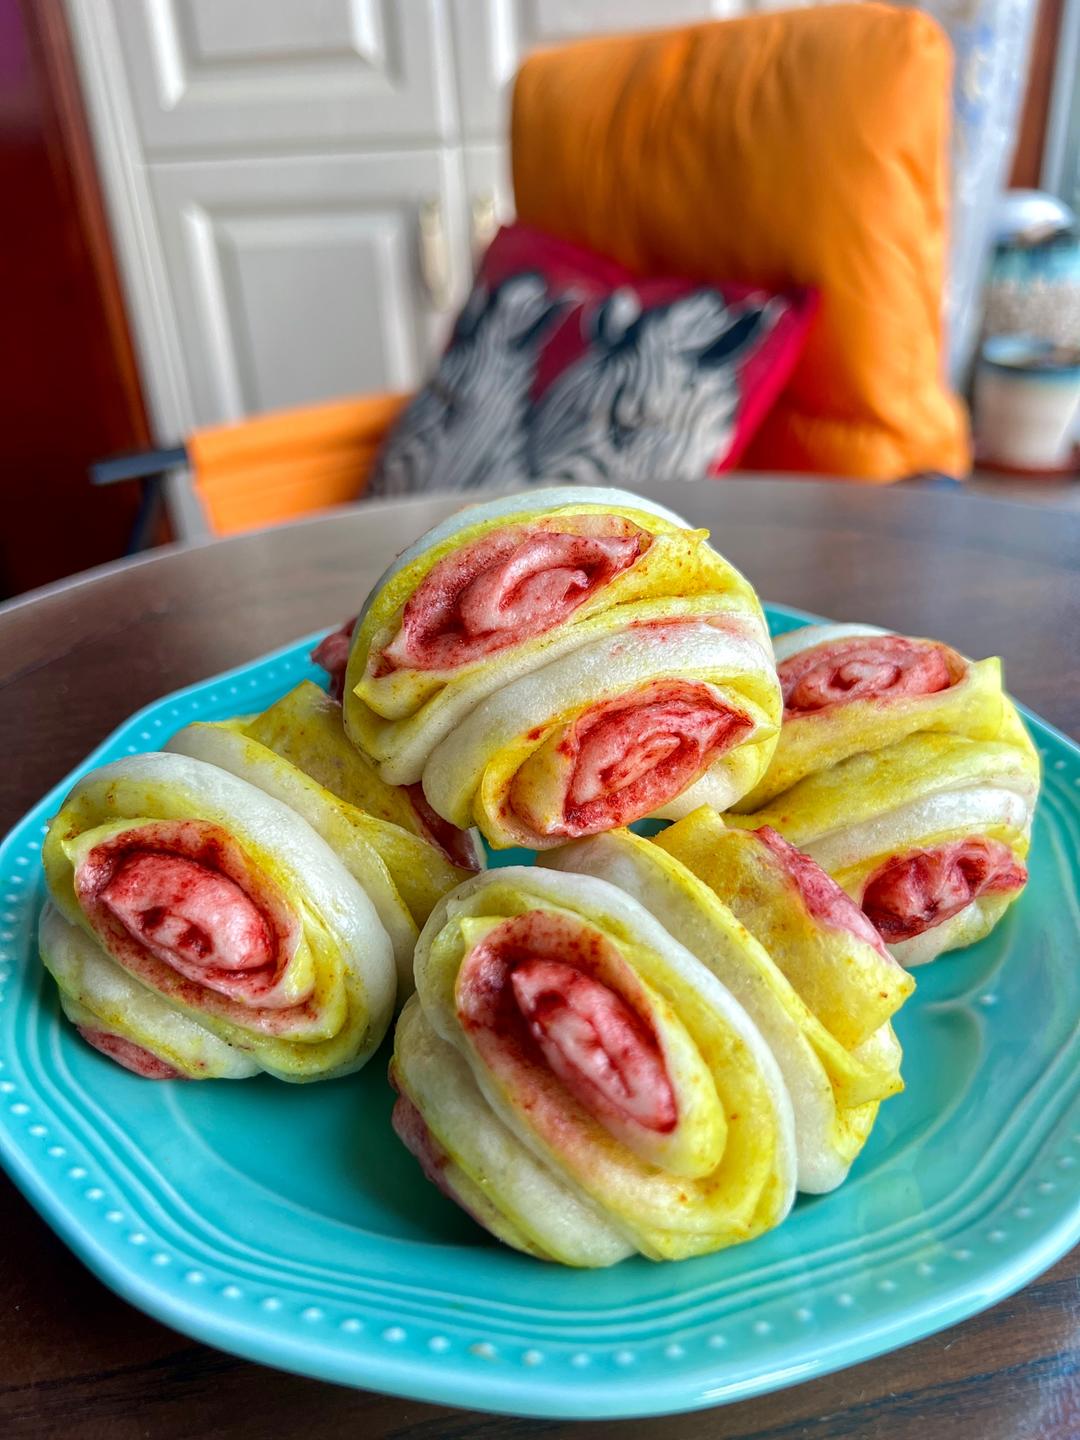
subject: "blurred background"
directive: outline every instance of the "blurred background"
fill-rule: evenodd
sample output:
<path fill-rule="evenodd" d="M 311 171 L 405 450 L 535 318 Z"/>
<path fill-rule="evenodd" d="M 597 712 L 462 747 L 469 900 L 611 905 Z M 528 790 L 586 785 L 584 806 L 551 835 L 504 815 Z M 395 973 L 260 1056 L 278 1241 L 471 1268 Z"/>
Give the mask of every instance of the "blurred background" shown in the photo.
<path fill-rule="evenodd" d="M 0 0 L 0 164 L 6 200 L 0 244 L 3 322 L 1 595 L 10 596 L 150 544 L 198 538 L 283 519 L 359 493 L 380 428 L 348 439 L 353 477 L 272 508 L 216 506 L 210 477 L 193 473 L 199 458 L 247 418 L 296 411 L 315 416 L 321 440 L 340 423 L 319 402 L 359 395 L 387 397 L 382 427 L 426 380 L 469 293 L 479 257 L 516 209 L 509 160 L 509 101 L 514 74 L 530 51 L 594 36 L 751 14 L 757 0 L 220 0 Z M 941 298 L 948 332 L 940 360 L 952 388 L 975 401 L 976 460 L 1030 484 L 1032 476 L 1060 480 L 1062 503 L 1075 503 L 1073 429 L 1080 378 L 1080 269 L 1073 212 L 1080 206 L 1080 0 L 931 0 L 955 54 L 950 94 L 948 273 Z M 258 432 L 268 475 L 284 452 L 281 432 Z"/>

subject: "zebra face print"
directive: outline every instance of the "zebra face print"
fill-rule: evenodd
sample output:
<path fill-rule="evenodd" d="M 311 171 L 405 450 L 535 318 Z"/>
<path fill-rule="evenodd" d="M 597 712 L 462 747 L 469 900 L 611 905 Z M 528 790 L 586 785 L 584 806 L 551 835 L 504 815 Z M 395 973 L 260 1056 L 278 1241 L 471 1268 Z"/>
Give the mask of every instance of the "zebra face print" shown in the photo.
<path fill-rule="evenodd" d="M 540 273 L 519 274 L 490 290 L 482 281 L 475 287 L 457 321 L 451 339 L 433 377 L 403 412 L 383 449 L 367 494 L 389 496 L 428 490 L 466 490 L 500 482 L 510 458 L 507 442 L 519 429 L 539 348 L 566 304 L 551 299 Z"/>
<path fill-rule="evenodd" d="M 732 462 L 738 440 L 745 443 L 749 410 L 747 391 L 772 369 L 788 375 L 809 318 L 797 297 L 740 289 L 736 293 L 627 278 L 625 284 L 599 284 L 584 267 L 580 278 L 567 273 L 565 246 L 555 241 L 561 265 L 548 265 L 541 245 L 538 266 L 499 275 L 499 246 L 513 236 L 520 252 L 522 226 L 497 236 L 437 369 L 400 418 L 382 451 L 367 493 L 376 496 L 566 481 L 630 486 L 660 479 L 697 479 Z M 574 251 L 583 267 L 594 257 Z"/>
<path fill-rule="evenodd" d="M 524 479 L 636 485 L 655 478 L 698 479 L 705 475 L 713 458 L 730 447 L 739 400 L 737 358 L 770 331 L 783 307 L 776 300 L 728 306 L 716 292 L 702 291 L 647 311 L 631 289 L 620 289 L 583 320 L 592 333 L 584 355 L 560 374 L 522 418 Z"/>

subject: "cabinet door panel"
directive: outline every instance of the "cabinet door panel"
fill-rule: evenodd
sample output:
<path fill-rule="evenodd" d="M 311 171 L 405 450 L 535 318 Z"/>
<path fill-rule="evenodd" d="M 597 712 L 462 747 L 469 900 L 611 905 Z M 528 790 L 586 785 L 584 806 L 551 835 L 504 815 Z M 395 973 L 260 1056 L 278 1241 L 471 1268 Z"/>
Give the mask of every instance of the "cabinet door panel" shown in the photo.
<path fill-rule="evenodd" d="M 453 122 L 445 14 L 437 0 L 262 0 L 98 0 L 109 5 L 119 36 L 143 146 L 150 157 L 185 152 L 226 153 L 253 148 L 392 143 L 404 139 L 435 139 L 450 132 Z"/>
<path fill-rule="evenodd" d="M 437 204 L 450 219 L 447 228 L 448 264 L 459 294 L 467 273 L 464 237 L 453 217 L 462 213 L 458 167 L 451 156 L 428 151 L 396 155 L 241 160 L 152 166 L 151 182 L 197 425 L 215 423 L 255 412 L 361 391 L 409 389 L 418 384 L 446 321 L 436 313 L 421 275 L 417 236 L 420 207 Z"/>

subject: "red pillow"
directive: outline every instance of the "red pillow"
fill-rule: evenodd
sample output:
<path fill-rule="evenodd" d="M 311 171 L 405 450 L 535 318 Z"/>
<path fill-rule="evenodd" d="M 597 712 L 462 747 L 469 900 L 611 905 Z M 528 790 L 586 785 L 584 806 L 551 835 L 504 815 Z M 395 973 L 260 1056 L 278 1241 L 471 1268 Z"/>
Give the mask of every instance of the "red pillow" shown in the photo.
<path fill-rule="evenodd" d="M 732 468 L 789 377 L 805 339 L 817 297 L 802 287 L 780 293 L 742 284 L 700 286 L 683 279 L 642 279 L 611 260 L 524 226 L 502 228 L 483 258 L 475 284 L 433 377 L 401 414 L 380 453 L 367 494 L 389 494 L 570 480 L 630 486 L 670 478 L 698 478 Z"/>

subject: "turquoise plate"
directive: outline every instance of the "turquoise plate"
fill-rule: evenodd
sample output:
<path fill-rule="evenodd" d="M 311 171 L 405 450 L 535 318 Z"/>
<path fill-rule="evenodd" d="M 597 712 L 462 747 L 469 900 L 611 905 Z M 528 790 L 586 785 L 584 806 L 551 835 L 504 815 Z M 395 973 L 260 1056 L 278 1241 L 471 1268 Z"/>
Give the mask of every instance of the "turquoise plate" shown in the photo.
<path fill-rule="evenodd" d="M 590 1274 L 541 1264 L 491 1242 L 428 1183 L 391 1133 L 384 1053 L 356 1078 L 297 1088 L 263 1078 L 236 1084 L 143 1083 L 97 1055 L 62 1020 L 35 949 L 41 833 L 74 774 L 19 823 L 0 849 L 0 1153 L 16 1182 L 77 1255 L 123 1297 L 186 1334 L 269 1365 L 414 1398 L 537 1416 L 630 1417 L 719 1404 L 848 1366 L 957 1322 L 1021 1287 L 1080 1239 L 1080 1087 L 1077 856 L 1080 851 L 1080 750 L 1034 718 L 1030 721 L 1046 765 L 1027 892 L 990 938 L 919 973 L 918 992 L 899 1017 L 907 1091 L 884 1105 L 872 1139 L 840 1192 L 801 1200 L 784 1226 L 753 1243 L 702 1259 L 660 1266 L 636 1259 Z M 79 768 L 157 747 L 182 723 L 261 708 L 313 671 L 305 642 L 164 699 L 130 719 Z M 769 615 L 777 633 L 807 618 L 774 606 Z"/>

